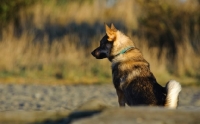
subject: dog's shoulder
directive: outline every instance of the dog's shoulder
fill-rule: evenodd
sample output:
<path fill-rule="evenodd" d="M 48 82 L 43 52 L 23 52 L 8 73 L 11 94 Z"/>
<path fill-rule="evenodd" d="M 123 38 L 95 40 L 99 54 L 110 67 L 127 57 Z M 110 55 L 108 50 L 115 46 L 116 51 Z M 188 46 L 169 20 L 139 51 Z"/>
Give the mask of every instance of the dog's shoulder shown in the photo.
<path fill-rule="evenodd" d="M 149 63 L 143 58 L 141 54 L 135 55 L 130 55 L 135 53 L 132 53 L 130 50 L 130 52 L 123 56 L 123 57 L 127 57 L 127 59 L 124 58 L 123 61 L 119 61 L 115 63 L 112 64 L 113 82 L 117 84 L 115 85 L 124 85 L 124 84 L 128 85 L 133 80 L 138 77 L 151 77 L 152 75 L 149 68 Z"/>

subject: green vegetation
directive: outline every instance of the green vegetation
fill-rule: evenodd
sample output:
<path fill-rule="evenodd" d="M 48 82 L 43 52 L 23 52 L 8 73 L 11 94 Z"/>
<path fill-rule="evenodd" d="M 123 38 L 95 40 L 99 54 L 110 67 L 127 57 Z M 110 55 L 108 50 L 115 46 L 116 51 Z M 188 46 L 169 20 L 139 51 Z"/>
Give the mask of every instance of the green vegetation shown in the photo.
<path fill-rule="evenodd" d="M 1 0 L 0 3 L 0 25 L 1 27 L 7 24 L 9 24 L 7 23 L 11 20 L 15 20 L 13 19 L 18 18 L 19 14 L 18 16 L 19 13 L 18 12 L 22 9 L 26 8 L 26 7 L 31 5 L 35 3 L 36 1 L 37 0 L 32 1 L 34 0 L 8 0 L 10 1 L 6 0 Z"/>
<path fill-rule="evenodd" d="M 89 0 L 85 1 L 60 0 L 42 1 L 35 0 L 34 2 L 30 0 L 2 0 L 0 3 L 0 55 L 1 59 L 0 64 L 0 82 L 30 83 L 45 83 L 49 84 L 72 83 L 108 83 L 112 82 L 111 75 L 110 64 L 108 60 L 97 60 L 89 54 L 95 47 L 99 45 L 99 41 L 104 34 L 104 22 L 109 23 L 114 23 L 116 27 L 126 34 L 131 37 L 151 65 L 151 69 L 159 82 L 164 83 L 171 79 L 175 79 L 179 81 L 183 84 L 194 84 L 199 82 L 200 76 L 200 22 L 200 13 L 198 10 L 200 7 L 200 2 L 197 0 L 182 2 L 178 0 L 173 1 L 171 0 L 167 1 L 157 0 L 153 1 L 135 0 L 119 0 L 115 2 L 103 1 L 93 1 Z"/>

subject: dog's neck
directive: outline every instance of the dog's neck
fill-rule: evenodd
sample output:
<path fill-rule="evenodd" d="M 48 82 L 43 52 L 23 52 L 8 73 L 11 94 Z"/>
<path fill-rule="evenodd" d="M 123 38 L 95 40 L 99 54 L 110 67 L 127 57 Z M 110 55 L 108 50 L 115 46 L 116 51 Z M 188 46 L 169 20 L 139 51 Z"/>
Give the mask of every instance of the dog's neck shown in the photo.
<path fill-rule="evenodd" d="M 116 57 L 120 55 L 120 54 L 124 54 L 128 51 L 135 48 L 134 46 L 131 46 L 127 47 L 120 51 L 118 54 L 110 56 L 108 59 L 111 61 Z"/>

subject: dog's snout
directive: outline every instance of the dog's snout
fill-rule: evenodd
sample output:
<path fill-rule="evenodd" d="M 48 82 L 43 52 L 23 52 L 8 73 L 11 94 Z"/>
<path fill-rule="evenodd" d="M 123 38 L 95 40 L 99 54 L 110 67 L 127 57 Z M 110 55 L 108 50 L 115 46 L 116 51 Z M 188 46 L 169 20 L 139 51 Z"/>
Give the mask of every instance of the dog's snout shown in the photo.
<path fill-rule="evenodd" d="M 105 52 L 108 51 L 100 47 L 99 47 L 97 48 L 93 51 L 90 53 L 97 59 L 102 59 L 107 57 L 108 55 L 109 54 Z"/>
<path fill-rule="evenodd" d="M 90 53 L 95 57 L 98 57 L 100 53 L 99 51 L 95 50 Z"/>

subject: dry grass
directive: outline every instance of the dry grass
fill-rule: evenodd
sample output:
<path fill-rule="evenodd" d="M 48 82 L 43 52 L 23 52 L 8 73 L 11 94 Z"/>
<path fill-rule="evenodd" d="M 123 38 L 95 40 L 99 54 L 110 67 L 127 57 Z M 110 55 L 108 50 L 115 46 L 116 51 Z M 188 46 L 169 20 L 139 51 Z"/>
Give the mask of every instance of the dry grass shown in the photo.
<path fill-rule="evenodd" d="M 105 22 L 109 23 L 114 22 L 118 28 L 126 33 L 136 44 L 141 50 L 146 59 L 150 62 L 152 71 L 159 82 L 164 83 L 173 78 L 183 83 L 192 84 L 198 81 L 200 66 L 199 67 L 200 57 L 196 53 L 190 43 L 190 39 L 187 34 L 183 39 L 185 39 L 177 48 L 177 56 L 176 61 L 170 61 L 170 58 L 167 58 L 167 48 L 162 49 L 162 56 L 158 59 L 157 55 L 161 52 L 159 47 L 149 48 L 147 38 L 133 35 L 133 31 L 139 29 L 138 18 L 142 13 L 143 15 L 142 9 L 136 1 L 122 0 L 112 5 L 111 5 L 105 1 L 86 1 L 81 3 L 75 2 L 64 3 L 61 5 L 57 5 L 56 0 L 52 0 L 51 2 L 44 3 L 40 2 L 20 12 L 17 25 L 11 22 L 3 31 L 0 43 L 0 55 L 1 59 L 0 64 L 0 78 L 1 82 L 28 83 L 64 84 L 73 83 L 111 83 L 111 76 L 110 63 L 106 60 L 102 60 L 100 61 L 93 58 L 89 53 L 100 43 L 98 43 L 104 32 L 103 24 Z M 185 4 L 184 8 L 188 7 L 185 5 L 192 6 L 189 4 Z M 169 65 L 175 65 L 176 69 L 172 66 Z"/>
<path fill-rule="evenodd" d="M 55 40 L 50 44 L 49 44 L 47 36 L 44 38 L 43 43 L 37 42 L 33 42 L 33 37 L 25 33 L 19 38 L 13 37 L 13 34 L 8 34 L 10 33 L 3 32 L 2 42 L 0 42 L 0 55 L 1 59 L 0 66 L 1 73 L 0 71 L 1 81 L 4 82 L 31 83 L 43 83 L 60 84 L 65 83 L 63 84 L 72 83 L 98 83 L 106 81 L 110 76 L 110 68 L 108 68 L 109 64 L 107 61 L 97 61 L 88 53 L 93 50 L 89 47 L 87 50 L 83 47 L 79 47 L 74 43 L 69 42 L 71 40 L 70 36 L 65 36 L 60 40 Z M 78 42 L 80 40 L 77 36 L 72 38 Z M 105 66 L 105 69 L 100 67 Z M 12 30 L 7 32 L 13 32 Z M 92 45 L 97 46 L 98 44 Z"/>

